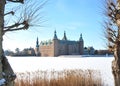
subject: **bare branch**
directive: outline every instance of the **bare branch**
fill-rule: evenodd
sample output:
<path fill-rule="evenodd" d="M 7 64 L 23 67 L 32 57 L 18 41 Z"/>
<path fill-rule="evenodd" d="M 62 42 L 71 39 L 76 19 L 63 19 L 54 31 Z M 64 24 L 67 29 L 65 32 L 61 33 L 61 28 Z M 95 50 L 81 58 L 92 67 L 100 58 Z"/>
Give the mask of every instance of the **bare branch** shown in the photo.
<path fill-rule="evenodd" d="M 48 1 L 41 1 L 39 4 L 37 3 L 36 2 L 31 4 L 31 2 L 28 2 L 19 8 L 19 11 L 16 10 L 16 13 L 14 15 L 15 18 L 13 19 L 16 19 L 15 23 L 12 25 L 11 25 L 4 27 L 4 31 L 3 29 L 4 33 L 5 33 L 9 31 L 24 30 L 28 29 L 31 25 L 33 27 L 34 26 L 41 27 L 41 22 L 42 24 L 43 20 L 41 20 L 43 16 L 41 16 L 41 10 L 43 7 L 47 2 Z"/>
<path fill-rule="evenodd" d="M 14 31 L 23 30 L 27 30 L 24 28 L 28 28 L 25 26 L 22 27 L 13 29 L 10 29 L 4 30 L 4 34 L 5 33 L 9 31 Z"/>
<path fill-rule="evenodd" d="M 109 35 L 113 38 L 117 38 L 116 33 L 116 31 L 111 29 L 111 28 L 108 27 L 107 29 L 108 31 L 107 30 L 108 34 Z"/>
<path fill-rule="evenodd" d="M 7 28 L 12 29 L 10 28 L 19 27 L 17 26 L 21 25 L 21 23 L 16 23 L 10 26 L 4 27 L 6 29 Z"/>
<path fill-rule="evenodd" d="M 10 14 L 14 15 L 14 13 L 15 12 L 11 11 L 3 15 L 5 16 L 9 14 Z"/>
<path fill-rule="evenodd" d="M 20 3 L 24 4 L 24 0 L 6 0 L 8 1 L 16 3 Z"/>
<path fill-rule="evenodd" d="M 114 50 L 114 46 L 110 45 L 108 45 L 109 51 L 113 52 Z"/>
<path fill-rule="evenodd" d="M 9 31 L 24 30 L 27 30 L 29 27 L 29 25 L 27 21 L 23 21 L 22 23 L 16 23 L 13 25 L 6 27 L 4 27 L 8 29 L 3 30 L 4 32 L 5 33 Z M 21 27 L 21 25 L 22 25 L 22 26 Z"/>
<path fill-rule="evenodd" d="M 105 11 L 105 16 L 115 24 L 116 24 L 116 20 L 119 19 L 116 17 L 119 17 L 115 15 L 119 12 L 118 11 L 116 5 L 116 4 L 113 0 L 109 0 L 106 2 Z"/>

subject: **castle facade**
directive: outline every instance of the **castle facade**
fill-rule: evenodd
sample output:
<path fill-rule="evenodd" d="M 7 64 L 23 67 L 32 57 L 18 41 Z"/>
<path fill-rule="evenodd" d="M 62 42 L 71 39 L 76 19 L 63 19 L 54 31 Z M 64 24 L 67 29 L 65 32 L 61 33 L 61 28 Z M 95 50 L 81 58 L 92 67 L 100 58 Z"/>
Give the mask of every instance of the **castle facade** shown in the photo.
<path fill-rule="evenodd" d="M 49 56 L 54 56 L 54 57 L 62 55 L 82 55 L 84 52 L 84 41 L 82 37 L 82 33 L 80 36 L 79 40 L 77 41 L 75 41 L 67 40 L 66 34 L 64 31 L 64 35 L 62 40 L 58 39 L 57 37 L 56 31 L 54 32 L 54 36 L 52 40 L 46 41 L 41 41 L 40 45 L 39 46 L 38 39 L 37 37 L 36 46 L 36 50 L 35 48 L 36 55 L 46 56 L 44 57 Z"/>

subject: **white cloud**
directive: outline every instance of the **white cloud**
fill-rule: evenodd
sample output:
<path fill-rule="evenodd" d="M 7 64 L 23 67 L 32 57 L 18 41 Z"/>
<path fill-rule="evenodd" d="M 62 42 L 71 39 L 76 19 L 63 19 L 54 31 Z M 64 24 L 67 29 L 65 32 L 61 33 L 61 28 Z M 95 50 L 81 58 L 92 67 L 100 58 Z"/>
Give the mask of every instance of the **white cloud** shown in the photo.
<path fill-rule="evenodd" d="M 69 23 L 61 24 L 56 24 L 55 26 L 57 30 L 57 28 L 66 29 L 73 30 L 80 29 L 80 28 L 85 26 L 87 25 L 83 22 L 67 22 Z"/>
<path fill-rule="evenodd" d="M 80 27 L 86 25 L 84 23 L 80 22 L 72 22 L 68 24 L 67 27 L 67 28 L 72 30 L 80 28 Z"/>

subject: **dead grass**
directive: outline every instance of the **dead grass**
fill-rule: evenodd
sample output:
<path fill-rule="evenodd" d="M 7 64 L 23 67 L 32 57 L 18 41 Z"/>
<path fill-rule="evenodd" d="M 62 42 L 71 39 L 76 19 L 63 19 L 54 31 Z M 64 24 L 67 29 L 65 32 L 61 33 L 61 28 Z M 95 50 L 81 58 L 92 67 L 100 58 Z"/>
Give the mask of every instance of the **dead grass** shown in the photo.
<path fill-rule="evenodd" d="M 101 72 L 94 70 L 95 71 L 91 70 L 70 70 L 58 71 L 54 71 L 54 70 L 50 72 L 48 71 L 41 71 L 31 72 L 21 73 L 17 73 L 17 78 L 15 82 L 15 86 L 103 86 L 100 73 Z"/>

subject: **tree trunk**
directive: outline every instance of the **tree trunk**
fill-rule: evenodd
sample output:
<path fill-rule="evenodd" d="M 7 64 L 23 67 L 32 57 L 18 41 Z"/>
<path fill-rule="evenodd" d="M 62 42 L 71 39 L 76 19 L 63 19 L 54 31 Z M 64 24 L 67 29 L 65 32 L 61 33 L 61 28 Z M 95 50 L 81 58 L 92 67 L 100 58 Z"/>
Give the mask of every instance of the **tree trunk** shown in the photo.
<path fill-rule="evenodd" d="M 3 78 L 2 73 L 2 56 L 3 54 L 2 49 L 2 45 L 3 35 L 4 21 L 4 14 L 5 4 L 5 0 L 0 0 L 0 79 L 2 79 Z"/>
<path fill-rule="evenodd" d="M 5 4 L 6 0 L 0 0 L 0 80 L 4 78 L 6 81 L 6 85 L 4 86 L 14 86 L 14 84 L 13 80 L 14 80 L 16 76 L 15 76 L 13 71 L 10 65 L 7 60 L 7 59 L 4 55 L 2 43 L 3 39 L 3 35 L 4 23 L 4 18 Z M 0 85 L 3 86 L 5 85 Z"/>
<path fill-rule="evenodd" d="M 120 86 L 120 71 L 116 66 L 119 64 L 114 60 L 112 63 L 112 74 L 113 72 L 115 86 Z"/>
<path fill-rule="evenodd" d="M 114 56 L 115 58 L 112 62 L 112 74 L 113 72 L 115 86 L 120 86 L 120 44 L 119 42 L 116 46 L 115 44 Z"/>

